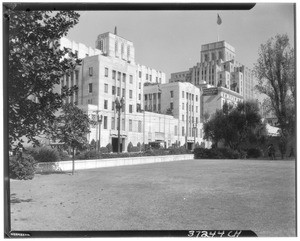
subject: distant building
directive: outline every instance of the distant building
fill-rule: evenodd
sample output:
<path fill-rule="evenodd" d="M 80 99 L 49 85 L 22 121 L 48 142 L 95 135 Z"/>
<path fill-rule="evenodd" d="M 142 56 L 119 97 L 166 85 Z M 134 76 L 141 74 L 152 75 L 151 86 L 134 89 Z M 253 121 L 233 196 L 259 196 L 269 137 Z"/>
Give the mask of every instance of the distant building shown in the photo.
<path fill-rule="evenodd" d="M 187 143 L 189 149 L 192 149 L 193 144 L 198 142 L 200 145 L 203 141 L 202 130 L 202 126 L 200 123 L 200 89 L 196 87 L 190 83 L 175 82 L 163 84 L 147 85 L 144 86 L 144 110 L 149 111 L 171 115 L 178 120 L 174 127 L 174 132 L 177 137 L 177 143 L 183 144 Z"/>
<path fill-rule="evenodd" d="M 202 44 L 200 56 L 200 63 L 198 63 L 187 71 L 172 73 L 171 76 L 170 82 L 189 82 L 197 86 L 202 90 L 202 87 L 207 88 L 224 87 L 220 90 L 228 89 L 230 93 L 234 92 L 238 94 L 232 99 L 240 100 L 240 96 L 244 100 L 254 100 L 254 84 L 252 71 L 248 68 L 235 60 L 235 49 L 224 41 L 216 42 L 203 45 Z M 220 97 L 213 100 L 219 102 L 211 105 L 219 106 L 222 105 Z M 205 109 L 205 102 L 203 107 Z"/>

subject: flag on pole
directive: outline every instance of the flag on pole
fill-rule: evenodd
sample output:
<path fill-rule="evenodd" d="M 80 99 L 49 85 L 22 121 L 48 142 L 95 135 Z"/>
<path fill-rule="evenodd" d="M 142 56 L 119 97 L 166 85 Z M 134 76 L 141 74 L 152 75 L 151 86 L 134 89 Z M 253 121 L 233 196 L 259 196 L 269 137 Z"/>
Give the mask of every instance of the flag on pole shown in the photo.
<path fill-rule="evenodd" d="M 221 25 L 222 21 L 221 17 L 220 17 L 218 13 L 217 20 L 217 24 L 220 25 Z"/>

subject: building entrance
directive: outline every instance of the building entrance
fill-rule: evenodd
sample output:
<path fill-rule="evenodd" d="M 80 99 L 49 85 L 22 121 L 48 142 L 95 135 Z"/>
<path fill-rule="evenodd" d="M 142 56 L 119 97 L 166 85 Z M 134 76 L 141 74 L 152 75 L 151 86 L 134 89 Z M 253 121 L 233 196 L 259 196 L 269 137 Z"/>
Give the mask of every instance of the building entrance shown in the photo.
<path fill-rule="evenodd" d="M 114 152 L 118 152 L 118 138 L 112 137 L 112 151 Z M 125 138 L 120 138 L 120 152 L 122 152 L 123 148 L 123 139 Z"/>
<path fill-rule="evenodd" d="M 192 150 L 193 148 L 193 143 L 189 142 L 187 143 L 188 145 L 187 144 L 188 150 Z"/>

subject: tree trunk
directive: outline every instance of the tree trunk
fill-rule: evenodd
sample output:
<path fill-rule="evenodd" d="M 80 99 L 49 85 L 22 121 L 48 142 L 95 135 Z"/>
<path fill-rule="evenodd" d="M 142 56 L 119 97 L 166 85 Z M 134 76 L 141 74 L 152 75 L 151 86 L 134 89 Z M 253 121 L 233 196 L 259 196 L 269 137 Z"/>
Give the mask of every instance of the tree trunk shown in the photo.
<path fill-rule="evenodd" d="M 72 175 L 74 175 L 75 169 L 75 149 L 73 146 L 72 151 Z"/>

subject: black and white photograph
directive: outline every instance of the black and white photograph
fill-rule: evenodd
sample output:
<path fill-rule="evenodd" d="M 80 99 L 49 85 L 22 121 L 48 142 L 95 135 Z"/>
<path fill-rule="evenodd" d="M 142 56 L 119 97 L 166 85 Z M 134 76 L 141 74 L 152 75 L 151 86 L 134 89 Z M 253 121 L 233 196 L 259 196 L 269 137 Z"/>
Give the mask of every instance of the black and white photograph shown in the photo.
<path fill-rule="evenodd" d="M 296 2 L 223 3 L 181 2 L 121 2 L 33 2 L 3 2 L 3 60 L 4 212 L 4 238 L 110 237 L 236 237 L 297 237 L 297 186 L 296 69 Z"/>

